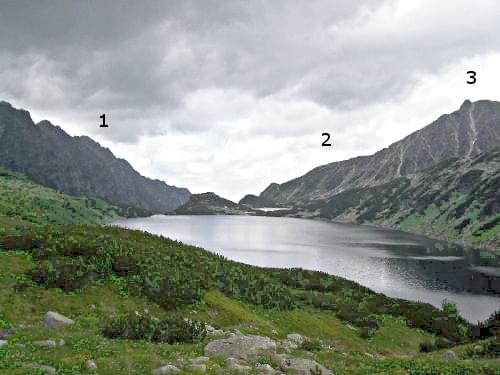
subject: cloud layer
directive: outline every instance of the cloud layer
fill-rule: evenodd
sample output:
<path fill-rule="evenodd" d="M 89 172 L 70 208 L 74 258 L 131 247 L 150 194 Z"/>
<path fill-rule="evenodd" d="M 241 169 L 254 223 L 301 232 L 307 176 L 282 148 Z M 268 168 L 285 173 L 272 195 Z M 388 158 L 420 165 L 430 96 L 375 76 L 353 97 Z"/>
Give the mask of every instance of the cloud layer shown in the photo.
<path fill-rule="evenodd" d="M 424 126 L 441 114 L 458 108 L 465 98 L 499 100 L 500 67 L 500 4 L 492 0 L 466 1 L 394 1 L 273 1 L 193 0 L 136 2 L 132 1 L 19 1 L 0 4 L 0 98 L 30 110 L 36 120 L 47 118 L 72 134 L 86 134 L 98 140 L 145 175 L 190 188 L 193 192 L 214 191 L 236 200 L 246 193 L 257 193 L 273 181 L 280 182 L 295 177 L 320 164 L 373 152 Z M 332 133 L 333 148 L 321 148 L 322 132 Z M 477 70 L 478 84 L 466 85 L 466 70 Z M 105 111 L 110 128 L 99 129 L 99 115 Z"/>

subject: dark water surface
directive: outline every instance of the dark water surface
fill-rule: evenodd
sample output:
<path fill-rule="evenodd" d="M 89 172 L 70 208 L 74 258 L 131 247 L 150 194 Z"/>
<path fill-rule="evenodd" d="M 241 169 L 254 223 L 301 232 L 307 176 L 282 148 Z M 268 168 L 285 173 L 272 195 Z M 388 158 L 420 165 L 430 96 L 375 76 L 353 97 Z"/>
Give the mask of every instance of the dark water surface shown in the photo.
<path fill-rule="evenodd" d="M 114 225 L 143 230 L 165 236 L 214 251 L 230 259 L 258 266 L 275 267 L 300 267 L 313 270 L 320 270 L 355 281 L 376 291 L 394 297 L 423 301 L 439 306 L 444 298 L 456 302 L 462 315 L 471 321 L 484 320 L 496 309 L 500 309 L 500 267 L 493 266 L 480 258 L 478 250 L 467 250 L 452 244 L 431 240 L 425 237 L 394 231 L 358 225 L 340 224 L 311 220 L 288 218 L 245 216 L 168 216 L 159 215 L 147 218 L 117 220 Z"/>

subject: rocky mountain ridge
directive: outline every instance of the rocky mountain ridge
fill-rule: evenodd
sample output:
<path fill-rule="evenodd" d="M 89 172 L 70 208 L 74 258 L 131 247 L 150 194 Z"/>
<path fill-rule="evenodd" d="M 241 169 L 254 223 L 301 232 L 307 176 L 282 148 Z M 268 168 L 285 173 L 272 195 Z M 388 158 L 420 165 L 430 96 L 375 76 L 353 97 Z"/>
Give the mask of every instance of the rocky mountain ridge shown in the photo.
<path fill-rule="evenodd" d="M 470 158 L 482 152 L 489 151 L 500 145 L 500 102 L 484 100 L 473 102 L 466 100 L 458 110 L 450 114 L 443 115 L 431 124 L 370 156 L 362 156 L 317 167 L 306 174 L 302 176 L 281 184 L 271 183 L 258 197 L 265 201 L 271 201 L 277 204 L 288 204 L 303 203 L 310 200 L 326 199 L 334 195 L 353 188 L 373 187 L 424 169 L 443 161 L 453 158 Z"/>
<path fill-rule="evenodd" d="M 183 204 L 189 199 L 190 193 L 187 189 L 171 186 L 162 181 L 149 179 L 139 174 L 126 160 L 116 158 L 110 150 L 101 146 L 89 137 L 72 137 L 56 126 L 45 120 L 35 124 L 27 111 L 13 108 L 9 103 L 0 102 L 0 165 L 17 172 L 22 172 L 37 183 L 74 196 L 99 197 L 112 203 L 129 205 L 159 213 L 171 211 Z"/>
<path fill-rule="evenodd" d="M 175 211 L 175 213 L 181 215 L 202 215 L 225 214 L 231 215 L 232 214 L 243 214 L 250 213 L 247 211 L 255 211 L 250 208 L 241 205 L 219 196 L 212 192 L 206 192 L 208 193 L 196 194 L 192 194 L 188 202 L 179 207 Z"/>

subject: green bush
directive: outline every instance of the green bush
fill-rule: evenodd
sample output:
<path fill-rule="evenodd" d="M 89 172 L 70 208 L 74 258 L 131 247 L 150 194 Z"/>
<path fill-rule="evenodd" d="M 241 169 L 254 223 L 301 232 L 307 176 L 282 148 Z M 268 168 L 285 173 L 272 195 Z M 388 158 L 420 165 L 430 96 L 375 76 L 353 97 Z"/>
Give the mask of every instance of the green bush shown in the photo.
<path fill-rule="evenodd" d="M 428 341 L 424 341 L 419 344 L 419 348 L 420 352 L 427 353 L 428 353 L 434 350 L 434 346 L 432 342 Z"/>
<path fill-rule="evenodd" d="M 273 369 L 279 368 L 280 365 L 276 358 L 271 355 L 265 355 L 267 356 L 262 356 L 257 359 L 256 362 L 256 363 L 261 364 L 266 364 L 270 365 Z"/>
<path fill-rule="evenodd" d="M 257 306 L 287 310 L 297 306 L 288 288 L 272 276 L 257 268 L 229 261 L 223 257 L 171 240 L 137 231 L 131 231 L 119 228 L 102 228 L 81 225 L 49 227 L 44 229 L 33 228 L 19 236 L 5 237 L 0 244 L 8 248 L 19 248 L 32 253 L 38 265 L 28 273 L 34 281 L 47 287 L 61 288 L 65 291 L 74 291 L 83 287 L 96 280 L 120 277 L 123 281 L 121 291 L 125 294 L 140 294 L 146 296 L 166 309 L 174 309 L 199 302 L 204 294 L 211 289 L 216 289 L 231 297 Z"/>
<path fill-rule="evenodd" d="M 480 353 L 481 356 L 487 358 L 499 358 L 500 356 L 500 340 L 497 336 L 497 338 L 488 340 L 482 347 L 483 349 Z"/>
<path fill-rule="evenodd" d="M 446 303 L 441 311 L 432 305 L 387 297 L 348 280 L 321 272 L 309 271 L 297 268 L 289 269 L 263 269 L 227 260 L 223 257 L 201 249 L 144 232 L 112 227 L 81 225 L 58 226 L 52 225 L 43 227 L 29 226 L 15 235 L 6 232 L 0 239 L 0 247 L 7 249 L 21 249 L 31 253 L 36 265 L 28 274 L 33 281 L 44 286 L 69 291 L 77 290 L 95 281 L 119 281 L 120 294 L 124 296 L 133 295 L 145 296 L 166 309 L 180 309 L 199 302 L 208 290 L 217 290 L 232 298 L 267 309 L 289 310 L 301 306 L 308 305 L 318 309 L 331 311 L 344 321 L 363 329 L 362 335 L 369 337 L 381 326 L 380 317 L 384 315 L 403 318 L 409 326 L 419 328 L 445 338 L 454 343 L 467 343 L 472 326 L 460 316 L 452 304 Z M 490 336 L 497 328 L 495 319 L 478 330 Z"/>
<path fill-rule="evenodd" d="M 442 302 L 442 309 L 446 316 L 451 319 L 456 319 L 460 317 L 459 312 L 456 303 L 453 302 L 446 299 L 445 298 Z"/>
<path fill-rule="evenodd" d="M 500 310 L 497 310 L 490 315 L 490 317 L 483 322 L 479 322 L 479 323 L 472 327 L 471 331 L 474 338 L 478 339 L 482 339 L 494 336 L 500 337 Z"/>
<path fill-rule="evenodd" d="M 299 348 L 310 352 L 316 352 L 321 351 L 322 347 L 322 345 L 321 341 L 316 339 L 310 340 L 309 339 L 304 341 L 303 341 Z"/>
<path fill-rule="evenodd" d="M 361 338 L 366 339 L 370 338 L 374 336 L 376 332 L 376 329 L 371 327 L 364 326 L 360 328 L 359 335 Z"/>
<path fill-rule="evenodd" d="M 426 353 L 437 350 L 449 348 L 454 346 L 454 344 L 445 338 L 439 337 L 433 342 L 427 341 L 420 343 L 419 348 L 420 346 L 420 352 L 424 352 Z"/>
<path fill-rule="evenodd" d="M 453 343 L 445 338 L 441 337 L 438 337 L 435 342 L 435 345 L 436 349 L 445 349 L 453 347 L 454 345 Z"/>
<path fill-rule="evenodd" d="M 205 323 L 184 319 L 178 316 L 168 317 L 161 320 L 153 316 L 146 310 L 143 312 L 134 312 L 115 318 L 109 319 L 104 325 L 102 329 L 103 335 L 109 338 L 116 339 L 121 338 L 135 340 L 145 340 L 155 342 L 163 342 L 171 344 L 180 342 L 185 343 L 190 343 L 202 340 L 206 335 Z"/>

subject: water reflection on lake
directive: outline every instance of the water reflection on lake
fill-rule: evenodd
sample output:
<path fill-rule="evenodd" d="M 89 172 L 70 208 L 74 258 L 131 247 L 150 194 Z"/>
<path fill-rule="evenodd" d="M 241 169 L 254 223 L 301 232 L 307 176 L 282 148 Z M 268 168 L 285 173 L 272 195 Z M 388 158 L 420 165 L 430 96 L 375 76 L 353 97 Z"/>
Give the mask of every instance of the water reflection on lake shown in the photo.
<path fill-rule="evenodd" d="M 390 296 L 423 301 L 439 306 L 444 298 L 456 302 L 463 316 L 472 321 L 484 320 L 496 309 L 500 309 L 500 267 L 480 260 L 479 251 L 466 250 L 459 246 L 401 232 L 363 226 L 290 218 L 245 216 L 169 216 L 158 215 L 147 218 L 117 220 L 114 225 L 143 230 L 165 236 L 214 251 L 231 259 L 258 266 L 273 267 L 298 267 L 323 271 L 355 281 L 376 291 Z"/>

